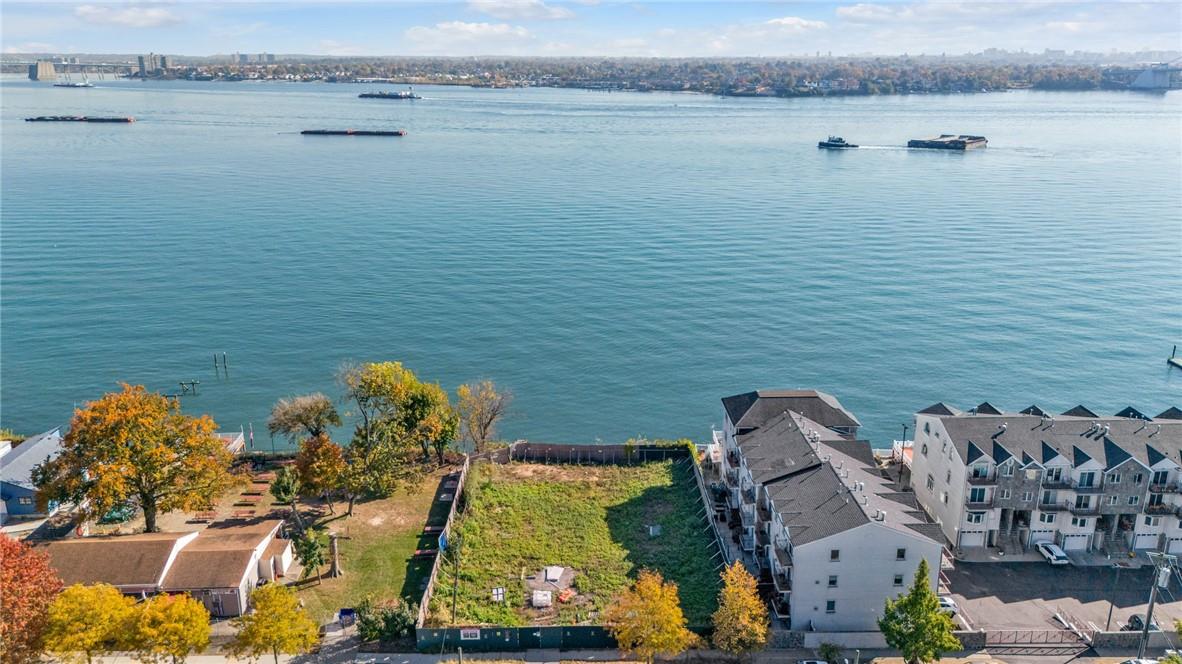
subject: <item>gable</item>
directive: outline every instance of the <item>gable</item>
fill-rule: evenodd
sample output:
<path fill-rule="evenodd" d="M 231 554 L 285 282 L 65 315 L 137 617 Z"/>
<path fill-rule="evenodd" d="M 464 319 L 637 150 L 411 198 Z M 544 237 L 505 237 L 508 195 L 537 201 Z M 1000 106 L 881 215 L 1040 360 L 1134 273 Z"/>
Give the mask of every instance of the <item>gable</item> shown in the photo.
<path fill-rule="evenodd" d="M 943 416 L 952 416 L 959 415 L 960 411 L 942 402 L 938 402 L 916 413 L 918 414 L 923 414 Z"/>
<path fill-rule="evenodd" d="M 1064 416 L 1085 417 L 1096 418 L 1100 417 L 1095 413 L 1081 404 L 1061 414 Z"/>
<path fill-rule="evenodd" d="M 1149 420 L 1150 418 L 1131 406 L 1129 406 L 1116 413 L 1114 416 L 1134 419 Z"/>
<path fill-rule="evenodd" d="M 1048 415 L 1048 413 L 1036 405 L 1032 405 L 1027 408 L 1020 411 L 1020 414 L 1032 415 L 1040 417 L 1044 417 Z"/>
<path fill-rule="evenodd" d="M 991 404 L 987 400 L 977 406 L 974 410 L 978 414 L 1001 415 L 1003 412 Z"/>

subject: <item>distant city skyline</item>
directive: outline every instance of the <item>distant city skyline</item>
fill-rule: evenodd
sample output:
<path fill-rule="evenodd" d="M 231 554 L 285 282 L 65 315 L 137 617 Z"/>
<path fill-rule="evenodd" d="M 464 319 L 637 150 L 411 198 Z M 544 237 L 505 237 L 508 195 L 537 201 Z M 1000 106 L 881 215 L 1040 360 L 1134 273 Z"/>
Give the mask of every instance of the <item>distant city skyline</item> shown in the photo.
<path fill-rule="evenodd" d="M 238 53 L 284 53 L 337 56 L 449 55 L 710 57 L 715 56 L 783 56 L 804 54 L 959 54 L 995 48 L 1013 51 L 1164 51 L 1182 48 L 1182 4 L 1171 2 L 704 2 L 622 2 L 610 0 L 470 0 L 466 2 L 336 2 L 202 3 L 0 2 L 0 35 L 4 52 L 109 53 L 153 52 L 197 56 Z"/>

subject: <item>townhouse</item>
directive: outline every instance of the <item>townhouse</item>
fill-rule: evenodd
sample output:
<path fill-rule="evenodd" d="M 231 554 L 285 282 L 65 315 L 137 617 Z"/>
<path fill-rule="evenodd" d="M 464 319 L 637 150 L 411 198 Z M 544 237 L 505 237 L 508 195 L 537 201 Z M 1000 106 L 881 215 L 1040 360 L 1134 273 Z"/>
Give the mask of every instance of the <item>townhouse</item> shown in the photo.
<path fill-rule="evenodd" d="M 1028 550 L 1040 541 L 1054 542 L 1069 551 L 1094 551 L 1118 555 L 1134 550 L 1161 550 L 1182 554 L 1182 472 L 1182 410 L 1173 407 L 1151 418 L 1130 406 L 1111 416 L 1101 416 L 1081 405 L 1055 416 L 1034 405 L 1016 413 L 1006 413 L 986 401 L 966 413 L 940 402 L 915 414 L 915 434 L 910 456 L 910 480 L 920 504 L 937 523 L 948 542 L 962 550 L 992 546 L 1007 552 Z"/>
<path fill-rule="evenodd" d="M 724 398 L 724 429 L 716 433 L 713 453 L 727 508 L 718 518 L 729 524 L 749 566 L 755 566 L 762 594 L 769 600 L 773 615 L 789 629 L 824 631 L 876 631 L 885 598 L 897 596 L 910 585 L 920 560 L 928 560 L 932 587 L 936 589 L 943 542 L 939 528 L 919 509 L 911 493 L 903 492 L 878 468 L 868 442 L 856 438 L 860 422 L 831 395 L 813 390 L 762 390 Z"/>

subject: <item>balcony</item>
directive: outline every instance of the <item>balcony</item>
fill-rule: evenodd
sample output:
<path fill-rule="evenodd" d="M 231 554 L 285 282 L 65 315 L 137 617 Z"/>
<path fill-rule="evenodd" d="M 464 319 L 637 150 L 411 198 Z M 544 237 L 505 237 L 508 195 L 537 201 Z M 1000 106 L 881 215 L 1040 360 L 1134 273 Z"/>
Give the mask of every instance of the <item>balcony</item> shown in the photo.
<path fill-rule="evenodd" d="M 1085 506 L 1080 506 L 1073 502 L 1068 502 L 1067 505 L 1070 512 L 1076 515 L 1093 515 L 1099 513 L 1099 502 L 1092 502 Z"/>
<path fill-rule="evenodd" d="M 1078 494 L 1097 494 L 1103 492 L 1102 483 L 1095 483 L 1086 486 L 1082 485 L 1075 481 L 1071 481 L 1070 489 L 1074 491 Z"/>
<path fill-rule="evenodd" d="M 741 465 L 741 461 L 740 456 L 737 450 L 731 449 L 726 452 L 726 459 L 729 465 L 736 468 Z"/>
<path fill-rule="evenodd" d="M 738 485 L 738 473 L 737 469 L 733 468 L 729 468 L 726 472 L 725 477 L 727 483 L 733 486 Z"/>
<path fill-rule="evenodd" d="M 994 505 L 994 499 L 992 496 L 975 502 L 972 498 L 966 500 L 965 507 L 968 509 L 976 509 L 989 508 Z"/>
<path fill-rule="evenodd" d="M 1064 511 L 1071 504 L 1065 501 L 1063 502 L 1042 502 L 1038 503 L 1037 508 L 1041 511 L 1051 512 Z"/>
<path fill-rule="evenodd" d="M 754 504 L 756 501 L 756 493 L 754 487 L 749 487 L 742 490 L 742 502 L 745 504 Z"/>
<path fill-rule="evenodd" d="M 1061 477 L 1057 479 L 1052 479 L 1044 477 L 1042 483 L 1042 487 L 1048 489 L 1068 489 L 1072 488 L 1071 478 L 1067 477 Z"/>
<path fill-rule="evenodd" d="M 996 474 L 991 476 L 969 476 L 967 481 L 970 486 L 993 486 L 997 484 L 997 478 Z"/>
<path fill-rule="evenodd" d="M 1151 493 L 1179 493 L 1179 486 L 1175 483 L 1168 483 L 1166 484 L 1150 484 L 1148 488 Z"/>
<path fill-rule="evenodd" d="M 1149 504 L 1144 507 L 1144 513 L 1148 515 L 1170 515 L 1176 513 L 1179 509 L 1179 507 L 1171 504 Z"/>
<path fill-rule="evenodd" d="M 770 523 L 773 517 L 771 511 L 763 504 L 761 503 L 757 505 L 757 514 L 759 521 L 766 523 Z"/>
<path fill-rule="evenodd" d="M 740 543 L 744 551 L 749 552 L 753 552 L 755 548 L 755 539 L 753 535 L 749 534 L 742 534 L 740 537 Z"/>
<path fill-rule="evenodd" d="M 774 574 L 773 577 L 774 584 L 776 591 L 782 594 L 790 593 L 791 589 L 791 580 L 787 571 L 781 571 Z"/>
<path fill-rule="evenodd" d="M 751 505 L 744 504 L 739 509 L 741 522 L 743 527 L 753 527 L 755 524 L 755 511 Z"/>

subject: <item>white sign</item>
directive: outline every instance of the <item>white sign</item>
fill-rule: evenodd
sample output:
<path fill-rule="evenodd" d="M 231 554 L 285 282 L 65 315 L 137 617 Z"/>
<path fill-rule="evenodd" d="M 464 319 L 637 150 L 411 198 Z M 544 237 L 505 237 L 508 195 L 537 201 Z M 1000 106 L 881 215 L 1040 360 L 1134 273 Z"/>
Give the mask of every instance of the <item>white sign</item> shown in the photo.
<path fill-rule="evenodd" d="M 472 628 L 460 629 L 460 636 L 461 640 L 480 640 L 480 629 Z"/>

